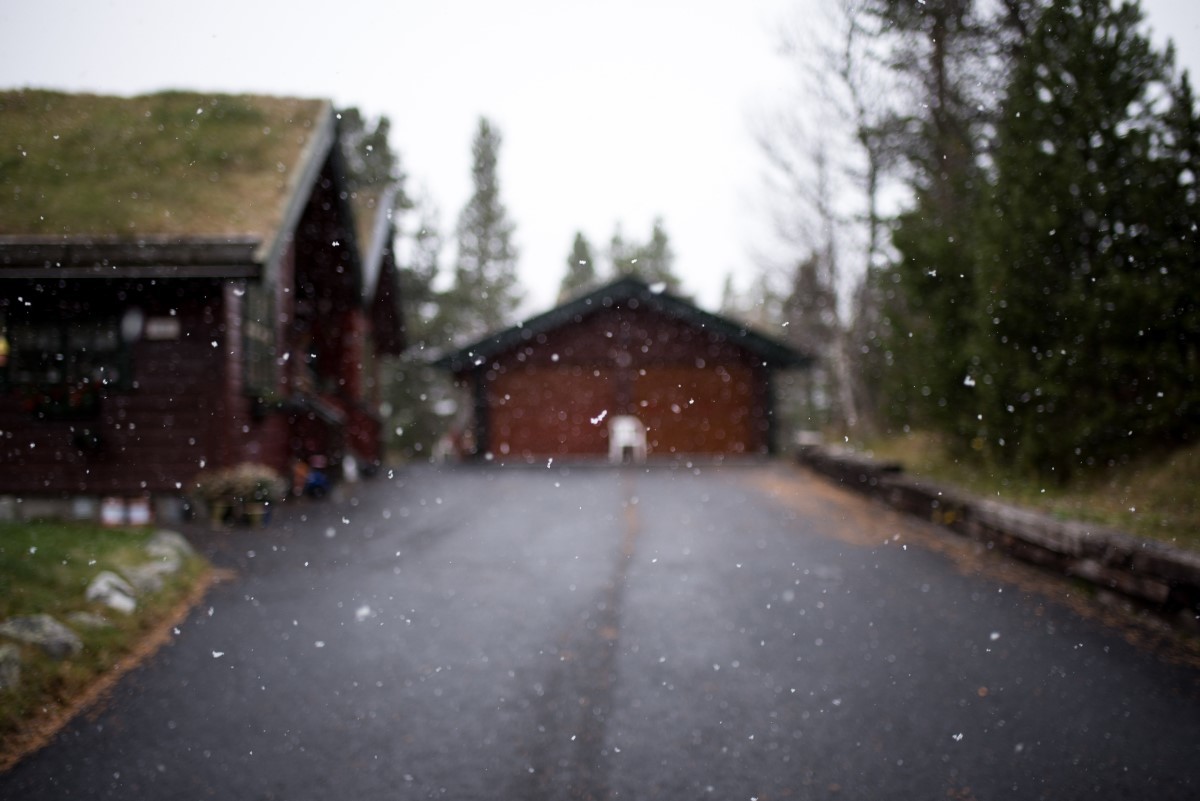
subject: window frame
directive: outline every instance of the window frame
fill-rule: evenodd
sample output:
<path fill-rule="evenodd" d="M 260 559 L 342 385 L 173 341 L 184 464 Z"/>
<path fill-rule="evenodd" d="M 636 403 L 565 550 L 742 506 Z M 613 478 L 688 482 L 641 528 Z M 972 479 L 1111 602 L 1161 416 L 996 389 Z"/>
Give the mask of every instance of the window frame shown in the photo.
<path fill-rule="evenodd" d="M 98 314 L 53 318 L 15 314 L 10 310 L 0 312 L 0 334 L 7 347 L 6 358 L 0 368 L 0 384 L 7 392 L 22 395 L 26 409 L 43 419 L 75 419 L 97 415 L 102 398 L 111 393 L 127 393 L 134 387 L 131 345 L 121 336 L 121 318 L 113 314 Z"/>
<path fill-rule="evenodd" d="M 242 298 L 242 382 L 244 395 L 265 400 L 273 399 L 278 395 L 280 380 L 280 369 L 278 361 L 279 339 L 276 322 L 274 297 L 268 286 L 260 284 L 248 284 Z"/>

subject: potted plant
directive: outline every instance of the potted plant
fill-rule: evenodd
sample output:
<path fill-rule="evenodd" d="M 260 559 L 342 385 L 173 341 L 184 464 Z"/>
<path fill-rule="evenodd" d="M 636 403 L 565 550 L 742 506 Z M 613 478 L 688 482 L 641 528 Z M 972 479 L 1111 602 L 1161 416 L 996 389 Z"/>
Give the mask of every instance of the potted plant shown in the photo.
<path fill-rule="evenodd" d="M 257 525 L 263 525 L 269 517 L 270 505 L 283 497 L 285 486 L 281 475 L 267 465 L 254 463 L 242 463 L 231 467 L 201 472 L 194 480 L 194 496 L 205 503 L 209 510 L 214 527 L 222 526 L 227 518 Z"/>
<path fill-rule="evenodd" d="M 191 496 L 207 509 L 213 528 L 218 528 L 223 525 L 232 508 L 232 497 L 228 489 L 227 470 L 204 470 L 193 479 Z"/>
<path fill-rule="evenodd" d="M 252 525 L 263 526 L 269 517 L 271 504 L 280 500 L 287 488 L 281 475 L 271 468 L 261 464 L 244 463 L 233 468 L 233 475 L 231 481 L 236 499 L 240 506 L 243 518 Z"/>

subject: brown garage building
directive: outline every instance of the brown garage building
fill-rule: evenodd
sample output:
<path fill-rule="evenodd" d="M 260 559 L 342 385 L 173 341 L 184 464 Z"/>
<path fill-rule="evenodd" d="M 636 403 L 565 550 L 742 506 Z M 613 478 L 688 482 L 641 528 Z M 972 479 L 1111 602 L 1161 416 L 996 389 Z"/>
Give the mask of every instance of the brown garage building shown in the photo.
<path fill-rule="evenodd" d="M 635 417 L 644 431 L 647 456 L 767 454 L 774 451 L 773 371 L 807 366 L 811 359 L 734 321 L 704 311 L 677 296 L 655 291 L 638 279 L 627 277 L 513 327 L 489 336 L 441 359 L 438 365 L 451 371 L 473 399 L 473 415 L 468 425 L 467 454 L 501 460 L 532 460 L 559 456 L 604 458 L 613 455 L 610 439 Z"/>

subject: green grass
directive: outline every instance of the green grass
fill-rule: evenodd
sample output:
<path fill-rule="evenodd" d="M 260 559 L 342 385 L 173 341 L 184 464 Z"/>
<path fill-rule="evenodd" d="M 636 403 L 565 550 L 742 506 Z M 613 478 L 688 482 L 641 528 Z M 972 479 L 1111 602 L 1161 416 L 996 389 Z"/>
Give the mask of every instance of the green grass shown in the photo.
<path fill-rule="evenodd" d="M 149 561 L 141 550 L 151 531 L 108 529 L 86 524 L 39 522 L 35 523 L 0 523 L 0 620 L 20 615 L 46 613 L 65 623 L 68 612 L 87 611 L 102 615 L 113 624 L 105 629 L 74 628 L 85 645 L 80 655 L 57 662 L 33 646 L 20 645 L 23 659 L 19 686 L 0 691 L 0 745 L 0 760 L 18 733 L 67 705 L 136 648 L 146 634 L 158 627 L 208 572 L 207 562 L 198 557 L 189 558 L 180 572 L 166 578 L 161 592 L 139 598 L 139 608 L 129 616 L 86 601 L 84 595 L 87 585 L 101 570 L 115 570 Z"/>
<path fill-rule="evenodd" d="M 1029 476 L 981 463 L 974 454 L 960 454 L 933 435 L 916 433 L 907 436 L 870 442 L 862 449 L 874 457 L 901 462 L 907 473 L 940 483 L 957 486 L 976 494 L 1043 511 L 1063 519 L 1074 519 L 1110 526 L 1137 536 L 1164 541 L 1182 547 L 1200 550 L 1200 446 L 1195 445 L 1165 453 L 1147 454 L 1127 464 L 1100 468 L 1078 476 L 1065 486 L 1048 485 Z"/>
<path fill-rule="evenodd" d="M 313 130 L 323 103 L 312 100 L 170 92 L 127 98 L 33 90 L 0 91 L 0 235 L 107 235 L 130 238 L 148 234 L 209 235 L 266 235 L 280 223 L 291 175 Z"/>

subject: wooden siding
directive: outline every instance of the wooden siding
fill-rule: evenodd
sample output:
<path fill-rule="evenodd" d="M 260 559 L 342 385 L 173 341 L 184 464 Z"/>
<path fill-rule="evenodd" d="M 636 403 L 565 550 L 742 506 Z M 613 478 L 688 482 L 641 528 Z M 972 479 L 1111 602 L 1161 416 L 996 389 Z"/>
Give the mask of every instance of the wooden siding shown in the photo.
<path fill-rule="evenodd" d="M 614 392 L 616 383 L 608 372 L 581 366 L 531 366 L 502 371 L 487 387 L 487 400 L 490 414 L 489 449 L 499 457 L 514 456 L 524 458 L 565 455 L 603 455 L 607 453 L 608 439 L 606 418 L 616 406 Z"/>
<path fill-rule="evenodd" d="M 106 494 L 111 493 L 177 492 L 204 466 L 223 457 L 212 445 L 218 441 L 227 400 L 222 394 L 225 372 L 221 353 L 225 339 L 223 303 L 216 283 L 208 281 L 137 282 L 129 284 L 91 280 L 56 286 L 54 306 L 44 309 L 68 317 L 83 313 L 86 308 L 126 303 L 142 308 L 148 318 L 173 317 L 179 320 L 180 338 L 158 341 L 143 339 L 131 347 L 130 362 L 133 382 L 128 389 L 111 388 L 103 392 L 98 413 L 86 420 L 40 420 L 22 404 L 18 387 L 6 387 L 0 397 L 0 493 Z M 14 296 L 23 291 L 10 284 Z"/>
<path fill-rule="evenodd" d="M 635 382 L 635 414 L 647 425 L 648 452 L 660 454 L 750 454 L 767 452 L 767 415 L 754 371 L 744 364 L 731 362 L 699 369 L 692 367 L 648 367 Z"/>
<path fill-rule="evenodd" d="M 769 447 L 769 397 L 766 372 L 748 353 L 703 329 L 635 306 L 604 308 L 552 331 L 531 336 L 524 344 L 480 367 L 485 401 L 480 429 L 486 449 L 497 458 L 529 459 L 563 455 L 602 457 L 608 454 L 608 422 L 615 415 L 634 415 L 647 425 L 650 455 L 766 453 Z"/>
<path fill-rule="evenodd" d="M 355 404 L 346 410 L 347 423 L 346 428 L 346 436 L 347 446 L 356 458 L 360 460 L 360 466 L 368 469 L 379 466 L 383 460 L 383 451 L 382 422 L 379 416 L 362 404 Z"/>

